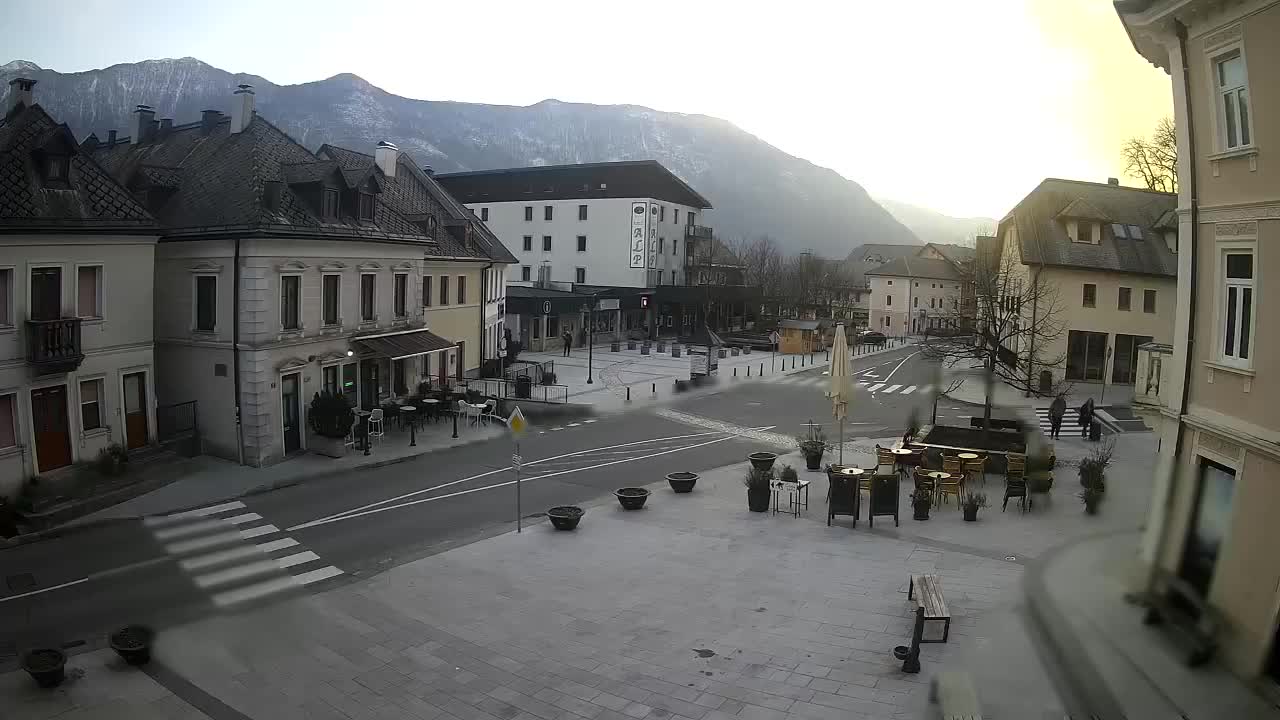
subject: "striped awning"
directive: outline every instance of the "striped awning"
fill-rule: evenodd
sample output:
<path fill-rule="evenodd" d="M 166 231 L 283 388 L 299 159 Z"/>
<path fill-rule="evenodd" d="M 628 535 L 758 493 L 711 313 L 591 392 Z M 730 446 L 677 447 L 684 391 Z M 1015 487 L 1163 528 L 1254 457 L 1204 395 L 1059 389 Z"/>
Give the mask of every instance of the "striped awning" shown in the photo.
<path fill-rule="evenodd" d="M 418 356 L 449 349 L 455 347 L 457 343 L 444 339 L 425 329 L 421 329 L 361 338 L 352 338 L 352 347 L 359 352 L 386 356 L 394 360 Z"/>

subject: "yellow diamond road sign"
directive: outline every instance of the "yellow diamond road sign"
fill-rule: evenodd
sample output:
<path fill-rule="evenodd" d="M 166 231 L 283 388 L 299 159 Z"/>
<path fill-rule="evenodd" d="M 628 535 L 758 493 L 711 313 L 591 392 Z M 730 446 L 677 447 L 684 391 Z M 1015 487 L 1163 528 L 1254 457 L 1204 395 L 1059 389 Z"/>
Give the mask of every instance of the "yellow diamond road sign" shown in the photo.
<path fill-rule="evenodd" d="M 518 406 L 516 406 L 507 421 L 508 428 L 513 435 L 518 436 L 522 435 L 528 429 L 528 422 L 522 413 Z"/>

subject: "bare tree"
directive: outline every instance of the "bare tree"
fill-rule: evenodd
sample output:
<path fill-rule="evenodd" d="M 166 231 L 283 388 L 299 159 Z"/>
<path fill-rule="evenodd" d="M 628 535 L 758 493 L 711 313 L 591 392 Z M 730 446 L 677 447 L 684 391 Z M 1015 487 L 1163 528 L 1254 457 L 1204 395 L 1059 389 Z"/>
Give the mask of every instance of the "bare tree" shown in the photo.
<path fill-rule="evenodd" d="M 1177 168 L 1177 147 L 1174 121 L 1166 116 L 1159 122 L 1150 139 L 1133 137 L 1126 141 L 1121 151 L 1126 164 L 1125 171 L 1129 176 L 1142 180 L 1148 189 L 1165 192 L 1176 192 L 1178 187 Z"/>
<path fill-rule="evenodd" d="M 985 375 L 984 427 L 990 424 L 995 381 L 1000 381 L 1027 393 L 1057 393 L 1061 385 L 1052 383 L 1046 389 L 1037 379 L 1041 371 L 1061 365 L 1066 355 L 1050 355 L 1050 348 L 1066 331 L 1058 318 L 1062 310 L 1055 287 L 1042 279 L 1039 267 L 1023 265 L 1010 251 L 1000 257 L 972 264 L 966 278 L 972 285 L 976 301 L 972 317 L 964 317 L 965 310 L 957 310 L 955 325 L 971 329 L 973 333 L 951 333 L 926 336 L 921 348 L 925 357 L 937 359 L 950 368 L 962 363 L 980 363 Z"/>

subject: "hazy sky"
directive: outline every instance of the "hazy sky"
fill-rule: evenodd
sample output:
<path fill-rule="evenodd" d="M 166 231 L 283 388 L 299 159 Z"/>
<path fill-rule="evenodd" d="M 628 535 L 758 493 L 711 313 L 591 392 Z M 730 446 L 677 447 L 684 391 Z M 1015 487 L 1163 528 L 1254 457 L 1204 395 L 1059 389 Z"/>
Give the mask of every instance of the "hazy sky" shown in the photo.
<path fill-rule="evenodd" d="M 279 84 L 300 83 L 350 71 L 391 92 L 414 98 L 526 105 L 546 98 L 603 104 L 624 103 L 723 117 L 781 149 L 838 171 L 876 194 L 958 215 L 1001 216 L 1046 175 L 1100 181 L 1120 174 L 1119 146 L 1128 135 L 1147 134 L 1160 117 L 1171 114 L 1170 80 L 1134 52 L 1108 0 L 978 0 L 728 2 L 648 0 L 644 3 L 360 0 L 222 0 L 190 3 L 171 0 L 3 0 L 0 4 L 0 63 L 19 57 L 59 71 L 78 71 L 150 58 L 193 56 L 229 71 L 255 73 Z"/>

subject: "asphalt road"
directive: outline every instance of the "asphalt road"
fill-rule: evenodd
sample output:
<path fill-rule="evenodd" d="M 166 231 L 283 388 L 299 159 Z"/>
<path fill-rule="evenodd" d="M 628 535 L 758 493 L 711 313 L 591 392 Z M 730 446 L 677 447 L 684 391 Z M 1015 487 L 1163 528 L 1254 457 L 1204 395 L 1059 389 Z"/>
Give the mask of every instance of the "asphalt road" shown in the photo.
<path fill-rule="evenodd" d="M 0 666 L 12 663 L 12 651 L 36 643 L 92 642 L 111 628 L 131 622 L 166 624 L 364 577 L 440 550 L 512 528 L 517 514 L 511 440 L 501 439 L 439 451 L 404 463 L 323 478 L 218 506 L 183 519 L 123 522 L 86 529 L 64 537 L 0 551 Z M 535 428 L 522 440 L 521 505 L 530 522 L 546 522 L 536 515 L 550 506 L 587 503 L 624 486 L 649 484 L 677 470 L 700 471 L 732 463 L 763 447 L 760 441 L 667 419 L 646 409 L 558 426 Z M 677 402 L 673 409 L 748 428 L 765 428 L 788 437 L 800 434 L 809 420 L 826 424 L 830 441 L 836 439 L 822 369 L 759 382 L 722 382 L 719 389 Z M 913 409 L 926 422 L 931 412 L 935 366 L 910 349 L 853 361 L 857 390 L 846 425 L 846 437 L 887 437 L 901 434 Z M 938 411 L 945 418 L 969 411 L 943 400 Z"/>

